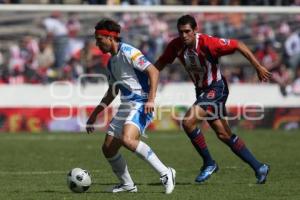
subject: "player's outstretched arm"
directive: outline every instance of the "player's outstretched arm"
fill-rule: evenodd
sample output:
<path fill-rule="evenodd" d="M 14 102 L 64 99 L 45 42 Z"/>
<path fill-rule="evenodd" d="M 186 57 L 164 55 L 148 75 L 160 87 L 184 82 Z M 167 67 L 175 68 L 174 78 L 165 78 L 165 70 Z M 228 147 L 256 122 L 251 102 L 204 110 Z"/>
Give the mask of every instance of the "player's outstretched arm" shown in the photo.
<path fill-rule="evenodd" d="M 162 71 L 165 67 L 167 65 L 160 60 L 157 60 L 155 64 L 154 63 L 155 68 L 159 71 Z"/>
<path fill-rule="evenodd" d="M 144 111 L 145 113 L 149 113 L 154 111 L 154 103 L 156 95 L 157 88 L 158 86 L 159 72 L 157 68 L 151 64 L 149 67 L 147 67 L 145 71 L 148 75 L 150 84 L 150 88 L 148 98 L 148 100 L 145 105 L 145 109 Z"/>
<path fill-rule="evenodd" d="M 255 67 L 258 77 L 260 81 L 268 81 L 270 79 L 271 75 L 271 74 L 265 67 L 260 64 L 254 55 L 251 51 L 244 43 L 239 41 L 238 43 L 237 50 L 241 52 L 243 55 L 243 56 L 247 58 L 251 64 Z"/>
<path fill-rule="evenodd" d="M 114 88 L 114 87 L 110 85 L 105 95 L 101 101 L 99 105 L 97 105 L 91 114 L 88 120 L 87 121 L 86 126 L 86 130 L 88 134 L 93 132 L 94 130 L 94 124 L 97 118 L 97 115 L 103 111 L 106 107 L 110 105 L 110 103 L 114 100 L 118 93 L 118 90 Z"/>

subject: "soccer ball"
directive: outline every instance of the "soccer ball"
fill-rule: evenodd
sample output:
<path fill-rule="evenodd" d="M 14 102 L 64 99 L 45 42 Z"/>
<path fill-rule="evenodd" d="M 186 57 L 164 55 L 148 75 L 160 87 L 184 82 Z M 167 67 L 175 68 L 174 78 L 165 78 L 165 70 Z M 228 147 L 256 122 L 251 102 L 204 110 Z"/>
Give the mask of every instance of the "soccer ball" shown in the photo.
<path fill-rule="evenodd" d="M 88 190 L 92 182 L 91 180 L 91 176 L 89 175 L 88 171 L 85 170 L 80 168 L 73 168 L 67 175 L 67 183 L 70 190 L 77 193 L 82 193 Z"/>

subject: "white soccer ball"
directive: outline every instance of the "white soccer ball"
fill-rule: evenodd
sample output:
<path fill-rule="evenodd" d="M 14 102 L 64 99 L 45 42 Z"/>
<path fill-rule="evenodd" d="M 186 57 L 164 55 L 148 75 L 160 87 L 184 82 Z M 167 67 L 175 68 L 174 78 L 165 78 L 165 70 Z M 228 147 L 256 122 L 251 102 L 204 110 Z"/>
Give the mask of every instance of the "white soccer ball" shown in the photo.
<path fill-rule="evenodd" d="M 88 171 L 80 168 L 73 168 L 67 175 L 67 183 L 70 190 L 77 193 L 82 193 L 88 190 L 92 182 L 91 180 L 91 176 L 89 175 Z"/>

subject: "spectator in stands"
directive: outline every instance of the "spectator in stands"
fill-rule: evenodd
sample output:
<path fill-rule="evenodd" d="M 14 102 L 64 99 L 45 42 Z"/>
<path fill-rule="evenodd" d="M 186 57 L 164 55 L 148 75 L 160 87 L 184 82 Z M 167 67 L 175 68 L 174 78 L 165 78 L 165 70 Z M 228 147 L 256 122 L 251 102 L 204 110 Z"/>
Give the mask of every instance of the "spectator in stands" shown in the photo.
<path fill-rule="evenodd" d="M 4 58 L 1 50 L 0 53 L 0 69 L 2 69 L 4 62 Z"/>
<path fill-rule="evenodd" d="M 295 77 L 293 81 L 286 89 L 287 89 L 287 93 L 290 94 L 296 95 L 300 96 L 300 65 L 299 65 L 296 70 L 296 72 Z"/>
<path fill-rule="evenodd" d="M 204 25 L 204 32 L 209 35 L 216 35 L 220 37 L 224 37 L 226 36 L 227 28 L 225 25 L 225 14 L 223 13 L 204 13 L 203 20 L 202 18 Z"/>
<path fill-rule="evenodd" d="M 50 75 L 51 74 L 47 72 L 50 72 L 52 67 L 53 67 L 55 59 L 54 56 L 53 50 L 49 43 L 50 42 L 46 39 L 42 38 L 39 42 L 39 52 L 37 56 L 38 68 L 37 72 L 42 83 L 46 83 L 48 80 L 48 75 Z"/>
<path fill-rule="evenodd" d="M 71 58 L 64 67 L 63 67 L 61 80 L 65 81 L 76 82 L 77 79 L 82 75 L 84 71 L 83 67 L 80 62 L 76 59 L 75 58 Z"/>
<path fill-rule="evenodd" d="M 68 32 L 68 46 L 66 52 L 66 60 L 69 61 L 73 56 L 73 55 L 81 49 L 82 49 L 84 45 L 84 41 L 80 38 L 78 36 L 81 28 L 81 24 L 78 18 L 78 17 L 77 13 L 71 12 L 72 13 L 68 13 L 68 19 L 66 25 Z"/>
<path fill-rule="evenodd" d="M 267 40 L 268 41 L 265 41 L 262 47 L 258 47 L 260 48 L 255 52 L 255 55 L 260 63 L 264 66 L 270 71 L 271 71 L 278 66 L 279 66 L 280 60 L 280 58 L 278 54 L 275 50 L 272 44 L 272 42 Z"/>
<path fill-rule="evenodd" d="M 66 57 L 66 53 L 68 42 L 68 35 L 67 37 L 68 32 L 67 28 L 65 24 L 62 20 L 62 16 L 60 12 L 59 11 L 55 11 L 53 12 L 52 12 L 50 17 L 44 19 L 43 24 L 45 28 L 47 33 L 47 37 L 53 44 L 55 59 L 54 67 L 58 69 L 59 68 L 63 67 L 65 62 Z"/>
<path fill-rule="evenodd" d="M 20 83 L 29 82 L 33 81 L 33 79 L 35 75 L 35 70 L 36 70 L 38 66 L 37 59 L 36 60 L 38 53 L 38 45 L 36 41 L 30 36 L 24 36 L 20 41 L 19 43 L 11 46 L 10 48 L 10 52 L 8 65 L 9 65 L 10 82 L 15 83 Z"/>
<path fill-rule="evenodd" d="M 289 36 L 284 43 L 285 53 L 287 57 L 288 61 L 287 60 L 288 67 L 290 67 L 292 69 L 296 69 L 296 68 L 300 63 L 300 32 L 298 31 L 296 31 Z"/>
<path fill-rule="evenodd" d="M 153 40 L 146 38 L 144 38 L 146 39 L 142 41 L 139 47 L 139 48 L 143 54 L 147 57 L 150 62 L 154 62 L 155 58 L 156 58 L 155 55 L 156 50 L 155 48 L 155 44 L 154 40 Z"/>
<path fill-rule="evenodd" d="M 148 27 L 149 34 L 152 42 L 153 42 L 153 48 L 151 48 L 155 51 L 153 53 L 154 57 L 158 57 L 160 53 L 161 52 L 162 52 L 164 48 L 164 44 L 165 44 L 169 41 L 171 32 L 170 32 L 168 23 L 166 22 L 167 18 L 166 15 L 156 16 L 158 15 L 151 15 L 151 21 Z"/>
<path fill-rule="evenodd" d="M 286 96 L 287 94 L 286 87 L 291 83 L 292 79 L 292 74 L 291 70 L 288 69 L 285 64 L 281 64 L 281 65 L 272 71 L 272 77 L 271 81 L 272 81 L 278 84 L 280 88 L 280 90 L 283 96 Z"/>
<path fill-rule="evenodd" d="M 256 21 L 254 21 L 252 29 L 252 37 L 256 39 L 258 44 L 262 43 L 266 41 L 272 41 L 273 43 L 276 42 L 275 37 L 275 32 L 269 22 L 268 24 L 269 18 L 268 20 L 269 15 L 262 14 L 258 14 L 258 17 Z"/>
<path fill-rule="evenodd" d="M 75 59 L 80 62 L 83 67 L 84 73 L 93 75 L 96 74 L 104 74 L 106 73 L 106 69 L 110 55 L 111 54 L 106 54 L 102 52 L 99 48 L 97 48 L 94 42 L 90 40 L 87 39 L 85 42 L 84 47 L 74 55 Z M 92 76 L 87 78 L 89 79 L 88 80 L 92 82 L 97 82 L 98 80 Z"/>
<path fill-rule="evenodd" d="M 287 68 L 285 64 L 281 63 L 281 60 L 278 54 L 275 50 L 271 42 L 270 41 L 266 41 L 261 49 L 258 50 L 255 54 L 257 58 L 268 70 L 272 72 L 272 77 L 270 80 L 271 82 L 279 84 L 280 90 L 283 96 L 286 96 L 286 86 L 290 83 L 292 78 L 291 71 Z"/>
<path fill-rule="evenodd" d="M 8 74 L 7 63 L 5 63 L 5 61 L 4 57 L 2 53 L 2 51 L 0 51 L 0 84 L 6 83 L 8 82 L 7 77 L 8 79 Z"/>
<path fill-rule="evenodd" d="M 280 24 L 279 28 L 278 29 L 278 33 L 277 37 L 287 38 L 290 34 L 291 32 L 291 28 L 288 22 L 286 21 L 282 21 Z"/>
<path fill-rule="evenodd" d="M 21 41 L 20 46 L 21 55 L 25 62 L 25 81 L 29 83 L 35 83 L 39 82 L 37 81 L 36 70 L 38 69 L 38 65 L 37 58 L 39 51 L 38 43 L 36 39 L 34 39 L 30 36 L 24 36 Z"/>
<path fill-rule="evenodd" d="M 295 95 L 300 95 L 300 65 L 299 65 L 296 71 L 296 76 L 292 84 L 292 90 Z"/>
<path fill-rule="evenodd" d="M 234 35 L 242 35 L 249 34 L 249 32 L 251 32 L 245 23 L 244 23 L 246 15 L 245 14 L 245 13 L 240 12 L 242 13 L 229 13 L 225 15 L 226 17 L 226 22 L 227 22 L 224 28 L 225 28 L 226 32 L 224 33 L 226 33 L 223 37 L 227 38 L 231 38 Z M 230 6 L 238 5 L 241 2 L 232 0 L 230 2 Z"/>
<path fill-rule="evenodd" d="M 71 39 L 72 38 L 78 37 L 79 31 L 80 33 L 81 25 L 80 20 L 78 18 L 78 14 L 74 12 L 70 12 L 69 14 L 68 12 L 68 19 L 66 25 L 68 31 L 68 35 Z"/>
<path fill-rule="evenodd" d="M 231 80 L 229 80 L 233 83 L 240 83 L 244 82 L 244 77 L 243 68 L 239 66 L 237 67 L 235 67 L 231 69 L 232 73 L 231 71 Z"/>
<path fill-rule="evenodd" d="M 21 53 L 20 48 L 18 44 L 14 44 L 10 46 L 9 50 L 8 69 L 8 75 L 9 73 L 8 82 L 11 83 L 16 83 L 16 82 L 20 83 L 24 83 L 25 60 L 24 59 L 21 55 Z"/>

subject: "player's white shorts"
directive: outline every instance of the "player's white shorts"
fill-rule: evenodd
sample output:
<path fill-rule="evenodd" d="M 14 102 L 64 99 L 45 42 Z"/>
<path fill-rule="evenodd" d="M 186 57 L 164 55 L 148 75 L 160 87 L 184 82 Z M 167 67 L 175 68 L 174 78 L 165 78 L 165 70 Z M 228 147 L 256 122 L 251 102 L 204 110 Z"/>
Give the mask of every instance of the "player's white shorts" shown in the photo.
<path fill-rule="evenodd" d="M 150 123 L 152 122 L 153 118 L 153 113 L 149 113 L 145 114 L 144 111 L 144 105 L 143 103 L 133 102 L 125 102 L 127 103 L 123 103 L 120 105 L 116 114 L 113 118 L 109 125 L 109 127 L 107 131 L 107 134 L 117 138 L 121 138 L 121 136 L 124 124 L 132 124 L 136 126 L 139 130 L 141 135 L 144 135 L 145 130 Z"/>

